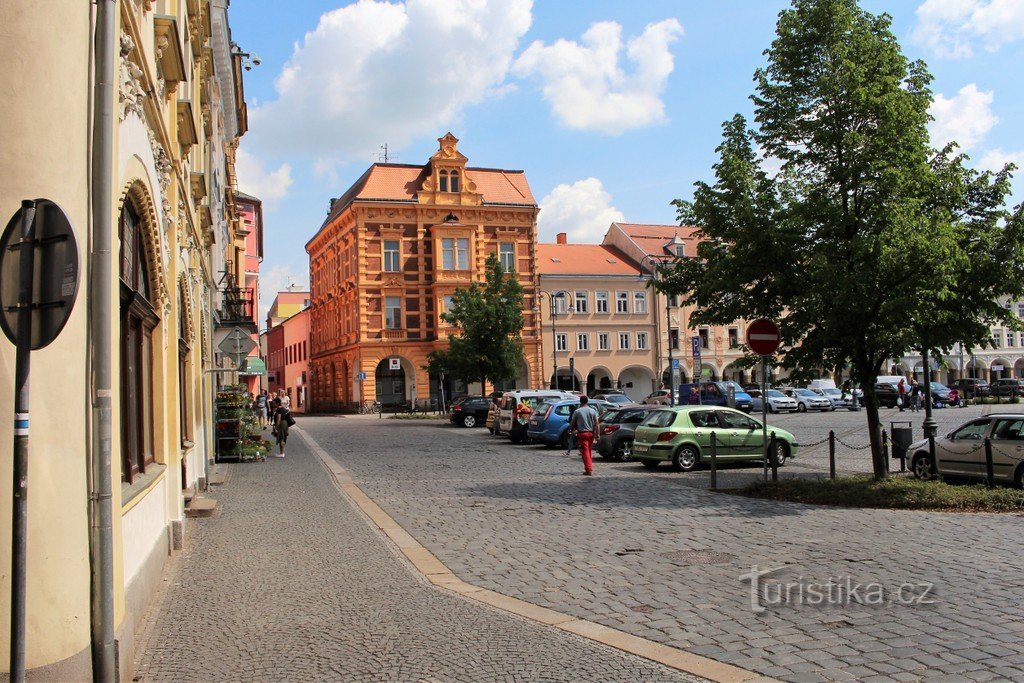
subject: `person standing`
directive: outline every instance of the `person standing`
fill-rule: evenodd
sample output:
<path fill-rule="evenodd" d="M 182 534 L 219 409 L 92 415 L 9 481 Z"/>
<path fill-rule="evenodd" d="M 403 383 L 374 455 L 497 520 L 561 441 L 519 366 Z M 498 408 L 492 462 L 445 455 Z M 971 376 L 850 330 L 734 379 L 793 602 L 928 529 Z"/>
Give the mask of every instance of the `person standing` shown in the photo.
<path fill-rule="evenodd" d="M 282 458 L 285 457 L 285 449 L 290 427 L 294 424 L 294 419 L 289 410 L 280 399 L 276 399 L 276 407 L 273 418 L 274 432 L 279 451 L 276 457 Z"/>
<path fill-rule="evenodd" d="M 262 390 L 256 399 L 256 411 L 261 429 L 266 429 L 268 422 L 268 403 L 269 399 L 266 390 Z"/>
<path fill-rule="evenodd" d="M 899 411 L 903 412 L 907 406 L 907 388 L 905 379 L 901 378 L 899 381 L 897 388 L 898 392 L 898 401 Z"/>
<path fill-rule="evenodd" d="M 570 421 L 570 433 L 574 434 L 578 443 L 585 470 L 584 475 L 593 475 L 592 448 L 595 436 L 600 427 L 597 411 L 588 405 L 589 401 L 588 397 L 584 395 L 580 397 L 580 405 L 572 415 Z"/>
<path fill-rule="evenodd" d="M 915 412 L 920 411 L 922 406 L 922 386 L 914 379 L 911 386 L 910 399 L 911 403 L 910 406 L 912 411 Z"/>

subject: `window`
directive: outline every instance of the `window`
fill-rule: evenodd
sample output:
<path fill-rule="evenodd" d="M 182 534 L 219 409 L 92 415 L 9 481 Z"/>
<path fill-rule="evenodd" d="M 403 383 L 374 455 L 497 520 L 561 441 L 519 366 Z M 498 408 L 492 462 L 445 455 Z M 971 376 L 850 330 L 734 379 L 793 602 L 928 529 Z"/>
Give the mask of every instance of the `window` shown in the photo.
<path fill-rule="evenodd" d="M 637 332 L 636 337 L 637 350 L 648 350 L 648 332 Z"/>
<path fill-rule="evenodd" d="M 399 265 L 399 242 L 396 240 L 388 240 L 383 242 L 384 262 L 384 272 L 398 272 L 400 268 Z"/>
<path fill-rule="evenodd" d="M 448 172 L 444 170 L 439 172 L 439 192 L 448 192 L 449 180 Z"/>
<path fill-rule="evenodd" d="M 628 313 L 629 297 L 628 292 L 616 292 L 616 313 Z"/>
<path fill-rule="evenodd" d="M 1024 303 L 1018 303 L 1017 306 L 1017 313 L 1018 317 L 1024 318 Z"/>
<path fill-rule="evenodd" d="M 119 287 L 121 324 L 120 349 L 121 437 L 122 475 L 129 483 L 155 461 L 153 433 L 153 381 L 152 332 L 159 320 L 155 309 L 149 300 L 149 278 L 140 217 L 129 199 L 123 203 L 119 221 L 120 253 Z"/>
<path fill-rule="evenodd" d="M 442 300 L 443 304 L 443 308 L 442 312 L 446 313 L 451 311 L 453 306 L 453 295 L 445 295 Z"/>
<path fill-rule="evenodd" d="M 626 332 L 618 332 L 619 344 L 619 350 L 630 350 L 630 333 Z"/>
<path fill-rule="evenodd" d="M 678 329 L 673 328 L 669 330 L 669 344 L 673 350 L 679 350 L 680 337 Z"/>
<path fill-rule="evenodd" d="M 577 333 L 577 351 L 590 351 L 589 334 L 585 333 Z"/>
<path fill-rule="evenodd" d="M 560 292 L 551 294 L 551 299 L 555 314 L 560 315 L 566 314 L 567 310 L 567 293 L 563 292 Z"/>
<path fill-rule="evenodd" d="M 584 314 L 588 313 L 588 292 L 584 291 L 576 291 L 574 294 L 574 312 Z"/>
<path fill-rule="evenodd" d="M 469 242 L 468 238 L 442 238 L 442 262 L 444 270 L 469 270 Z"/>
<path fill-rule="evenodd" d="M 508 273 L 516 271 L 516 260 L 515 249 L 516 245 L 513 243 L 499 243 L 499 257 L 503 270 Z"/>
<path fill-rule="evenodd" d="M 599 351 L 606 351 L 610 350 L 610 337 L 609 333 L 604 332 L 598 333 L 598 337 L 597 346 Z"/>
<path fill-rule="evenodd" d="M 567 333 L 557 333 L 555 336 L 555 343 L 556 351 L 567 351 Z"/>
<path fill-rule="evenodd" d="M 457 170 L 453 170 L 450 175 L 451 183 L 450 191 L 454 193 L 460 192 L 459 172 Z"/>
<path fill-rule="evenodd" d="M 386 329 L 401 329 L 401 297 L 386 297 L 385 315 L 386 325 Z"/>
<path fill-rule="evenodd" d="M 673 294 L 668 297 L 668 305 L 673 308 L 679 307 L 678 295 Z"/>
<path fill-rule="evenodd" d="M 675 256 L 682 259 L 685 255 L 685 245 L 679 244 L 674 247 Z"/>
<path fill-rule="evenodd" d="M 728 333 L 728 338 L 729 348 L 732 349 L 739 347 L 738 332 L 738 328 L 729 328 Z"/>
<path fill-rule="evenodd" d="M 595 311 L 598 313 L 609 313 L 609 292 L 605 291 L 595 292 Z"/>
<path fill-rule="evenodd" d="M 645 314 L 647 313 L 647 291 L 635 291 L 633 294 L 634 309 L 633 307 L 634 313 Z"/>
<path fill-rule="evenodd" d="M 1002 337 L 1001 330 L 994 330 L 991 337 L 991 343 L 993 348 L 1001 348 L 1001 341 Z"/>
<path fill-rule="evenodd" d="M 700 340 L 700 347 L 703 349 L 710 349 L 710 339 L 709 330 L 706 328 L 701 328 L 698 333 Z"/>
<path fill-rule="evenodd" d="M 1006 344 L 1007 348 L 1015 346 L 1015 333 L 1010 330 L 1006 330 Z"/>

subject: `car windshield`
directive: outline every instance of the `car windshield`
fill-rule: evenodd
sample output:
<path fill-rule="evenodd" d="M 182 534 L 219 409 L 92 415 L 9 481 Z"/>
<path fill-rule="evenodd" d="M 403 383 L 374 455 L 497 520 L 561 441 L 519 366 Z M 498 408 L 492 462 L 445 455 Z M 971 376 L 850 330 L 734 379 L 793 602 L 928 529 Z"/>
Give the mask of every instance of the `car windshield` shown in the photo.
<path fill-rule="evenodd" d="M 625 404 L 633 402 L 628 396 L 619 394 L 607 395 L 604 399 L 602 399 L 611 403 L 620 404 Z"/>
<path fill-rule="evenodd" d="M 948 391 L 947 387 L 941 383 L 937 382 L 930 382 L 931 390 Z"/>
<path fill-rule="evenodd" d="M 837 388 L 827 388 L 823 390 L 826 395 L 835 396 L 842 396 L 842 392 Z"/>
<path fill-rule="evenodd" d="M 767 390 L 767 396 L 771 398 L 786 398 L 785 394 L 777 390 Z"/>
<path fill-rule="evenodd" d="M 659 427 L 667 427 L 673 423 L 676 415 L 675 411 L 663 410 L 658 410 L 650 414 L 642 423 L 644 426 Z"/>
<path fill-rule="evenodd" d="M 799 389 L 795 390 L 796 394 L 803 396 L 817 397 L 818 395 L 813 392 L 813 391 L 805 389 Z"/>

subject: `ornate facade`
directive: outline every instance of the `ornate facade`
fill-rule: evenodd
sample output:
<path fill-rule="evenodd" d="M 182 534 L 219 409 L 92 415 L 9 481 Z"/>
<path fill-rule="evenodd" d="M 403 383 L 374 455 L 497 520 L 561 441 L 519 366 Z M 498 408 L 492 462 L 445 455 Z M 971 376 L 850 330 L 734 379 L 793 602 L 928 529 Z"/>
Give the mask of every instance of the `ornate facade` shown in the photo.
<path fill-rule="evenodd" d="M 327 219 L 306 246 L 310 259 L 311 296 L 310 325 L 311 404 L 314 411 L 350 410 L 365 400 L 377 399 L 385 403 L 423 402 L 441 396 L 440 378 L 427 375 L 427 355 L 434 350 L 447 348 L 447 338 L 454 331 L 441 321 L 447 298 L 458 288 L 484 280 L 486 256 L 497 253 L 508 270 L 514 270 L 524 288 L 525 323 L 523 333 L 525 364 L 515 384 L 520 387 L 543 385 L 538 332 L 536 256 L 536 223 L 538 208 L 522 171 L 469 167 L 455 137 L 450 133 L 439 139 L 439 149 L 424 166 L 376 163 L 341 197 L 333 200 Z M 443 389 L 448 397 L 453 386 Z"/>

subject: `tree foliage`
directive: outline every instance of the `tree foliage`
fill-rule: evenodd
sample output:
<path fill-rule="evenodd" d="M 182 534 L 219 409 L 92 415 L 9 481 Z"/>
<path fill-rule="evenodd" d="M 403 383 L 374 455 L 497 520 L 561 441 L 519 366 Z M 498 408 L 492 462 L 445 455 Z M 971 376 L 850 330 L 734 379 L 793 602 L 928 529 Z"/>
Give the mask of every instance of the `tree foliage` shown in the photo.
<path fill-rule="evenodd" d="M 433 373 L 442 371 L 451 376 L 467 382 L 480 380 L 482 388 L 488 379 L 493 383 L 509 381 L 517 377 L 524 358 L 521 334 L 523 323 L 523 289 L 514 273 L 506 273 L 495 254 L 490 254 L 486 262 L 486 278 L 484 283 L 473 283 L 467 288 L 455 289 L 450 310 L 442 314 L 440 319 L 459 330 L 449 340 L 449 349 L 431 353 L 429 367 Z"/>
<path fill-rule="evenodd" d="M 970 347 L 988 341 L 990 324 L 999 321 L 1016 328 L 1020 323 L 999 304 L 999 299 L 1024 294 L 1024 211 L 1005 209 L 1012 165 L 994 174 L 967 169 L 954 144 L 936 152 L 930 145 L 927 128 L 932 97 L 926 65 L 907 61 L 890 29 L 890 17 L 867 13 L 853 0 L 797 0 L 779 16 L 777 36 L 767 54 L 767 66 L 755 73 L 755 130 L 739 115 L 726 122 L 713 184 L 697 182 L 692 201 L 675 200 L 681 222 L 700 226 L 702 240 L 695 258 L 680 261 L 661 287 L 697 306 L 696 324 L 721 324 L 764 316 L 779 321 L 785 347 L 777 360 L 796 374 L 847 368 L 864 391 L 876 476 L 885 476 L 874 382 L 888 361 L 918 349 L 948 350 L 958 342 Z M 760 154 L 780 161 L 782 170 L 773 176 L 766 172 Z"/>

